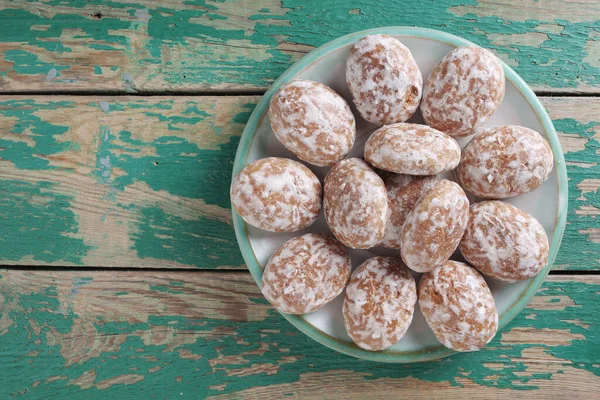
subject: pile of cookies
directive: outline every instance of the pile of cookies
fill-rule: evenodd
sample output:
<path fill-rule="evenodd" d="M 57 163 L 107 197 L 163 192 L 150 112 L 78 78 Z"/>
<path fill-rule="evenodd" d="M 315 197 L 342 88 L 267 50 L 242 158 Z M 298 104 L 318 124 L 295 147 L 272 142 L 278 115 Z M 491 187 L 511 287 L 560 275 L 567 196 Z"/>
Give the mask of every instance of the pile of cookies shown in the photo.
<path fill-rule="evenodd" d="M 482 349 L 494 336 L 499 324 L 493 296 L 482 275 L 511 282 L 528 279 L 539 273 L 547 263 L 549 247 L 545 230 L 533 216 L 501 200 L 533 191 L 548 178 L 554 163 L 551 147 L 539 133 L 521 126 L 503 126 L 481 129 L 502 103 L 506 87 L 502 64 L 490 51 L 474 46 L 455 48 L 442 59 L 425 82 L 409 49 L 397 39 L 386 35 L 367 35 L 354 44 L 347 58 L 346 78 L 356 110 L 362 119 L 382 126 L 371 134 L 364 148 L 364 159 L 347 158 L 356 138 L 355 117 L 346 101 L 326 85 L 312 81 L 298 80 L 283 84 L 270 100 L 269 119 L 277 139 L 301 160 L 317 167 L 331 167 L 323 183 L 302 163 L 286 158 L 265 158 L 249 164 L 233 180 L 230 199 L 237 213 L 249 224 L 271 232 L 294 232 L 313 225 L 322 210 L 332 235 L 309 233 L 289 240 L 274 253 L 263 270 L 262 291 L 267 300 L 283 313 L 302 314 L 316 311 L 345 291 L 343 310 L 344 323 L 351 339 L 362 348 L 373 351 L 386 349 L 398 342 L 409 328 L 417 301 L 430 328 L 442 345 L 460 352 Z M 352 271 L 347 248 L 366 249 L 380 246 L 397 249 L 399 257 L 373 257 Z M 419 108 L 426 125 L 405 123 Z M 473 136 L 462 152 L 455 138 Z M 452 171 L 458 183 L 438 176 Z M 451 256 L 460 254 L 465 262 L 451 261 Z M 478 200 L 471 205 L 464 190 Z M 418 289 L 413 275 L 421 274 Z"/>

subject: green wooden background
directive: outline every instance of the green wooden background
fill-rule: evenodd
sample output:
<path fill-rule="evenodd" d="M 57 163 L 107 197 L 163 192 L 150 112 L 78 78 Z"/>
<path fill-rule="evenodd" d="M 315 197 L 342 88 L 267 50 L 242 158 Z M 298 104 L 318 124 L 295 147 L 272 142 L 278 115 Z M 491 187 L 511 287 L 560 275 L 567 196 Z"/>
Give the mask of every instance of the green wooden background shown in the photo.
<path fill-rule="evenodd" d="M 584 0 L 410 1 L 244 1 L 202 0 L 168 1 L 0 0 L 0 265 L 0 385 L 0 399 L 77 398 L 279 398 L 285 396 L 320 398 L 459 397 L 594 398 L 600 389 L 600 349 L 598 295 L 600 291 L 600 165 L 600 3 Z M 564 239 L 553 272 L 530 305 L 482 352 L 460 355 L 437 362 L 409 366 L 376 364 L 337 354 L 303 336 L 267 305 L 244 267 L 232 229 L 228 189 L 235 150 L 244 125 L 264 90 L 289 66 L 313 48 L 351 31 L 389 25 L 415 25 L 451 32 L 493 50 L 532 86 L 549 112 L 560 135 L 569 173 L 569 215 Z"/>

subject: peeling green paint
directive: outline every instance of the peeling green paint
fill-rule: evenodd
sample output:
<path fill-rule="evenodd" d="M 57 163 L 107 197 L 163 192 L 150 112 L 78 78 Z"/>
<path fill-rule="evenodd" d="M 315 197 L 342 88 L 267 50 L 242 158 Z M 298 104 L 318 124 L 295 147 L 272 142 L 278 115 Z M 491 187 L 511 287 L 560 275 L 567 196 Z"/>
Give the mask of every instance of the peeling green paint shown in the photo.
<path fill-rule="evenodd" d="M 230 206 L 229 198 L 221 194 L 227 193 L 230 184 L 231 166 L 239 138 L 232 138 L 228 143 L 219 146 L 219 151 L 201 149 L 196 145 L 176 136 L 170 136 L 162 137 L 151 142 L 144 142 L 140 140 L 131 138 L 131 132 L 121 131 L 118 135 L 118 141 L 124 145 L 113 143 L 117 137 L 110 133 L 99 154 L 99 162 L 109 157 L 111 168 L 119 168 L 127 173 L 114 179 L 111 184 L 120 189 L 137 181 L 146 182 L 153 190 L 165 190 L 172 194 L 192 198 L 202 198 L 206 203 L 219 205 L 226 208 Z M 142 148 L 149 146 L 154 148 L 157 156 L 134 156 Z M 203 185 L 202 182 L 211 182 L 212 186 Z M 120 151 L 118 155 L 113 153 L 116 149 Z M 100 173 L 105 173 L 98 164 Z M 194 156 L 181 156 L 185 154 L 194 154 Z M 178 179 L 173 179 L 175 174 Z"/>
<path fill-rule="evenodd" d="M 22 141 L 13 141 L 0 137 L 0 158 L 10 161 L 18 168 L 31 169 L 54 169 L 44 157 L 66 151 L 72 144 L 68 142 L 58 141 L 56 137 L 68 132 L 68 126 L 49 123 L 35 114 L 39 110 L 53 110 L 59 108 L 74 108 L 74 102 L 57 102 L 39 103 L 34 100 L 9 100 L 0 102 L 0 116 L 18 119 L 9 132 L 13 134 L 26 136 L 35 142 L 35 148 Z"/>
<path fill-rule="evenodd" d="M 546 309 L 526 310 L 505 328 L 504 332 L 524 328 L 564 330 L 574 335 L 582 335 L 586 340 L 572 339 L 569 343 L 546 345 L 540 342 L 502 344 L 499 335 L 481 352 L 460 354 L 435 362 L 407 365 L 380 364 L 351 358 L 331 351 L 298 332 L 272 309 L 265 318 L 258 321 L 243 322 L 214 318 L 187 318 L 166 311 L 159 316 L 150 316 L 146 322 L 117 322 L 113 316 L 85 317 L 94 323 L 96 346 L 106 345 L 99 354 L 91 354 L 80 362 L 66 362 L 59 345 L 48 340 L 52 331 L 68 336 L 79 331 L 73 331 L 76 321 L 82 317 L 71 310 L 65 313 L 56 312 L 61 309 L 56 288 L 41 288 L 36 294 L 22 294 L 15 288 L 7 293 L 6 307 L 0 310 L 0 316 L 12 322 L 7 331 L 0 332 L 0 340 L 12 345 L 0 347 L 0 360 L 11 360 L 13 366 L 9 375 L 0 375 L 0 390 L 5 393 L 27 390 L 22 399 L 48 397 L 58 393 L 63 396 L 82 395 L 89 398 L 113 396 L 132 397 L 131 386 L 116 384 L 100 391 L 93 384 L 131 372 L 130 367 L 145 371 L 157 365 L 162 368 L 136 385 L 142 392 L 135 391 L 142 396 L 149 393 L 158 398 L 170 398 L 173 392 L 183 399 L 223 394 L 233 395 L 246 389 L 300 382 L 304 373 L 355 373 L 368 384 L 376 385 L 380 378 L 413 378 L 427 382 L 447 383 L 460 388 L 460 377 L 476 385 L 501 389 L 532 390 L 554 378 L 553 373 L 529 371 L 529 357 L 523 353 L 534 346 L 553 357 L 558 369 L 576 368 L 600 377 L 595 350 L 600 346 L 600 336 L 596 335 L 600 305 L 595 299 L 600 285 L 568 281 L 564 282 L 546 282 L 538 295 L 543 299 L 554 296 L 568 296 L 576 305 L 554 310 Z M 166 330 L 196 336 L 195 341 L 169 348 L 159 333 L 159 343 L 153 345 L 150 332 L 160 332 Z M 91 370 L 97 373 L 90 388 L 85 390 L 68 382 Z M 273 372 L 242 373 L 245 369 L 260 365 L 274 366 Z M 178 353 L 183 350 L 200 355 L 199 359 L 180 358 Z M 30 325 L 35 321 L 46 321 L 35 334 Z M 586 328 L 565 321 L 579 319 L 590 326 Z M 116 345 L 110 345 L 101 338 L 108 335 L 117 340 Z M 65 375 L 65 380 L 47 381 L 48 376 Z M 493 367 L 486 367 L 487 362 L 505 365 L 501 371 Z M 262 298 L 257 291 L 248 295 L 251 300 Z M 168 291 L 167 287 L 158 285 L 150 290 Z M 537 315 L 535 320 L 525 318 L 532 311 Z M 226 357 L 233 361 L 211 364 Z M 36 388 L 30 384 L 35 381 L 41 382 Z M 81 348 L 81 354 L 88 354 L 87 349 Z M 175 376 L 182 376 L 181 381 L 174 380 Z M 224 385 L 221 391 L 214 385 Z M 251 307 L 240 302 L 240 307 Z M 173 297 L 181 294 L 170 292 Z"/>
<path fill-rule="evenodd" d="M 26 9 L 6 8 L 0 11 L 0 42 L 27 44 L 28 50 L 7 49 L 0 57 L 13 65 L 12 70 L 20 75 L 47 74 L 52 67 L 57 71 L 70 68 L 67 59 L 87 57 L 98 51 L 114 53 L 114 57 L 102 56 L 107 63 L 127 56 L 129 69 L 119 85 L 112 90 L 139 91 L 163 88 L 165 83 L 174 88 L 207 87 L 226 84 L 230 87 L 246 87 L 265 88 L 299 57 L 304 50 L 287 50 L 291 44 L 315 47 L 342 35 L 359 30 L 383 26 L 415 25 L 445 31 L 462 36 L 478 44 L 495 50 L 509 62 L 526 81 L 537 88 L 552 89 L 575 89 L 581 85 L 592 86 L 600 84 L 600 67 L 590 43 L 597 41 L 600 21 L 570 21 L 550 10 L 538 20 L 488 16 L 485 11 L 489 4 L 479 4 L 473 0 L 449 0 L 424 4 L 419 0 L 386 2 L 386 12 L 381 12 L 379 4 L 370 0 L 351 0 L 343 2 L 307 2 L 300 0 L 259 0 L 265 7 L 241 6 L 239 15 L 231 13 L 231 6 L 227 2 L 203 1 L 185 2 L 183 8 L 172 8 L 162 3 L 154 5 L 101 1 L 93 2 L 94 8 L 105 13 L 99 19 L 81 10 L 90 3 L 71 0 L 58 2 L 44 1 L 46 7 L 55 6 L 57 13 L 35 13 Z M 132 31 L 146 36 L 143 49 L 131 50 Z M 83 47 L 73 48 L 70 41 L 60 40 L 70 32 L 82 32 L 75 35 L 78 44 L 84 39 L 90 39 Z M 94 67 L 79 78 L 97 82 L 105 74 Z M 535 42 L 529 45 L 517 38 L 521 35 L 535 35 Z M 133 83 L 151 78 L 150 83 L 139 88 Z M 461 15 L 455 9 L 468 6 L 471 12 Z M 112 9 L 126 10 L 120 17 L 113 17 Z M 254 24 L 231 24 L 230 20 L 252 21 Z M 158 66 L 149 75 L 145 76 L 148 66 Z M 99 65 L 115 71 L 118 65 Z M 62 57 L 63 53 L 78 53 L 69 58 Z M 556 25 L 560 30 L 547 29 L 548 24 Z M 18 21 L 20 29 L 15 29 L 14 21 Z M 497 5 L 499 10 L 511 5 Z M 41 61 L 42 54 L 50 61 Z M 59 82 L 67 87 L 70 81 Z M 477 16 L 479 7 L 484 11 Z M 90 54 L 78 54 L 88 50 Z"/>
<path fill-rule="evenodd" d="M 0 248 L 4 249 L 0 254 L 1 259 L 13 261 L 18 261 L 23 258 L 28 257 L 39 262 L 61 262 L 78 265 L 82 265 L 82 258 L 90 248 L 81 239 L 74 237 L 78 230 L 78 224 L 71 205 L 72 198 L 66 195 L 56 193 L 55 189 L 56 183 L 41 181 L 34 183 L 4 179 L 0 181 L 0 211 Z"/>
<path fill-rule="evenodd" d="M 223 222 L 200 217 L 195 220 L 188 220 L 175 216 L 167 214 L 160 208 L 152 207 L 138 210 L 143 217 L 142 222 L 138 224 L 136 233 L 131 235 L 134 242 L 133 248 L 140 258 L 166 259 L 189 265 L 194 265 L 200 268 L 211 268 L 216 265 L 223 266 L 237 266 L 245 264 L 239 251 L 234 233 L 231 226 Z"/>
<path fill-rule="evenodd" d="M 150 285 L 150 290 L 169 293 L 174 294 L 181 294 L 185 291 L 173 289 L 167 286 L 157 285 Z"/>
<path fill-rule="evenodd" d="M 119 201 L 120 195 L 129 186 L 142 181 L 154 191 L 163 191 L 182 198 L 197 199 L 208 205 L 215 205 L 225 209 L 230 207 L 229 197 L 222 194 L 228 192 L 233 161 L 239 137 L 232 136 L 206 148 L 177 135 L 182 132 L 188 137 L 190 130 L 211 118 L 215 118 L 213 105 L 203 109 L 198 102 L 186 100 L 184 107 L 169 98 L 151 102 L 146 99 L 123 101 L 117 97 L 115 101 L 93 101 L 82 105 L 73 101 L 8 100 L 0 102 L 0 117 L 11 118 L 8 135 L 0 136 L 0 157 L 13 163 L 16 168 L 27 170 L 60 169 L 67 176 L 73 176 L 74 171 L 61 167 L 59 163 L 51 164 L 50 158 L 58 160 L 71 159 L 66 154 L 70 151 L 83 151 L 96 161 L 85 166 L 93 168 L 90 173 L 100 185 L 99 200 L 109 204 L 101 213 L 97 223 L 104 223 L 110 218 L 117 225 L 123 222 L 119 217 L 124 209 L 132 211 L 139 217 L 129 223 L 132 227 L 129 233 L 134 249 L 140 258 L 154 258 L 207 268 L 244 265 L 238 250 L 232 227 L 219 215 L 198 216 L 191 220 L 168 214 L 157 204 L 142 205 Z M 104 122 L 99 122 L 95 138 L 82 149 L 80 143 L 64 139 L 75 127 L 69 122 L 49 122 L 42 114 L 51 115 L 50 111 L 71 113 L 76 107 L 92 107 L 83 109 L 95 118 L 100 111 Z M 111 116 L 117 113 L 138 112 L 166 126 L 174 134 L 146 141 L 128 131 L 112 128 Z M 240 131 L 254 106 L 253 102 L 243 105 L 236 105 L 241 111 L 234 115 L 230 124 L 239 124 Z M 75 217 L 72 226 L 51 225 L 44 227 L 56 235 L 72 236 L 79 230 Z M 0 251 L 7 254 L 4 258 L 19 261 L 23 255 L 21 250 L 15 251 L 13 242 L 7 240 L 0 244 Z M 78 248 L 80 241 L 75 241 L 73 249 L 61 248 L 64 252 L 73 251 L 80 261 L 86 252 Z M 59 190 L 57 196 L 63 196 L 62 186 L 54 186 L 47 191 Z M 223 135 L 222 128 L 214 126 L 215 135 Z M 12 213 L 11 205 L 7 205 L 0 212 Z M 53 209 L 49 209 L 44 212 L 49 217 Z M 173 112 L 175 105 L 179 111 Z"/>
<path fill-rule="evenodd" d="M 89 101 L 85 105 L 101 111 L 107 120 L 100 125 L 94 144 L 93 153 L 95 157 L 92 174 L 104 188 L 100 198 L 113 205 L 102 211 L 100 222 L 104 222 L 110 215 L 119 215 L 121 208 L 139 212 L 131 203 L 118 203 L 119 193 L 137 182 L 143 182 L 155 191 L 164 191 L 183 198 L 200 199 L 206 204 L 219 206 L 225 209 L 230 207 L 228 193 L 232 165 L 239 137 L 232 136 L 209 150 L 189 141 L 189 130 L 217 117 L 212 107 L 200 106 L 198 102 L 186 100 L 183 107 L 173 99 L 150 101 L 146 99 L 133 99 L 126 101 L 116 97 L 114 101 Z M 139 209 L 140 217 L 131 233 L 133 248 L 142 259 L 149 257 L 186 263 L 204 268 L 226 265 L 239 266 L 244 264 L 236 247 L 232 228 L 224 222 L 210 217 L 187 220 L 169 214 L 154 204 L 148 204 Z M 583 194 L 579 186 L 585 179 L 597 179 L 600 173 L 597 157 L 600 145 L 595 135 L 599 122 L 581 123 L 573 119 L 561 119 L 553 121 L 559 131 L 585 140 L 585 150 L 566 153 L 570 180 L 568 222 L 562 247 L 555 264 L 557 268 L 576 270 L 600 270 L 600 245 L 589 230 L 597 225 L 597 216 L 592 213 L 580 213 L 581 208 L 600 204 L 600 193 L 593 191 Z M 0 137 L 0 157 L 11 162 L 18 168 L 30 170 L 58 169 L 47 160 L 52 156 L 59 158 L 66 151 L 80 149 L 80 145 L 61 138 L 72 128 L 68 122 L 49 122 L 40 115 L 49 111 L 70 112 L 77 107 L 74 101 L 7 100 L 0 102 L 0 116 L 15 119 L 9 129 L 10 135 Z M 143 140 L 133 133 L 125 130 L 111 129 L 110 120 L 118 113 L 135 113 L 144 114 L 148 118 L 166 125 L 173 134 L 150 140 Z M 254 108 L 255 102 L 235 105 L 239 111 L 233 115 L 228 123 L 243 126 Z M 204 241 L 188 234 L 206 232 L 206 227 L 214 227 L 214 233 L 207 238 L 206 250 L 199 245 Z M 182 244 L 174 244 L 167 232 L 180 230 L 184 226 L 188 231 L 178 231 Z M 216 136 L 223 135 L 223 124 L 214 124 L 210 126 Z M 6 253 L 14 252 L 9 241 L 0 247 Z M 11 135 L 18 135 L 34 144 L 12 138 Z M 150 220 L 160 222 L 159 228 L 149 224 Z M 183 243 L 197 248 L 182 248 Z M 21 257 L 15 255 L 8 258 L 17 260 Z M 231 252 L 226 248 L 230 245 L 235 251 Z M 184 131 L 187 138 L 178 136 Z"/>
<path fill-rule="evenodd" d="M 8 50 L 4 52 L 4 59 L 14 64 L 14 69 L 18 74 L 31 75 L 42 74 L 47 75 L 52 70 L 57 71 L 71 68 L 67 66 L 60 66 L 56 67 L 52 64 L 44 62 L 38 59 L 37 55 L 27 51 L 21 50 Z M 47 77 L 51 79 L 53 78 Z"/>
<path fill-rule="evenodd" d="M 553 121 L 557 131 L 578 136 L 582 138 L 586 138 L 585 149 L 578 151 L 573 151 L 565 154 L 569 179 L 569 198 L 567 223 L 562 246 L 555 262 L 557 266 L 566 266 L 570 269 L 578 270 L 600 270 L 600 243 L 589 238 L 582 239 L 588 229 L 600 226 L 596 215 L 577 213 L 584 207 L 597 207 L 600 203 L 600 191 L 590 191 L 585 193 L 578 187 L 585 179 L 598 179 L 600 175 L 600 165 L 599 161 L 600 143 L 595 136 L 595 130 L 600 126 L 600 122 L 593 122 L 586 124 L 582 124 L 572 118 Z"/>

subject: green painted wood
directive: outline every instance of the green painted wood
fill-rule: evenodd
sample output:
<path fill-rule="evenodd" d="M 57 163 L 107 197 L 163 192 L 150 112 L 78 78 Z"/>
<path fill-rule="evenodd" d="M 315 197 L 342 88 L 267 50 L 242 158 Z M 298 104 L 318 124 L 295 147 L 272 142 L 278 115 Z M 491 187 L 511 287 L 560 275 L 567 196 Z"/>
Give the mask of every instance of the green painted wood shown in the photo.
<path fill-rule="evenodd" d="M 108 0 L 90 2 L 82 0 L 6 0 L 0 3 L 0 91 L 94 91 L 139 92 L 229 90 L 263 90 L 287 68 L 308 51 L 335 38 L 357 30 L 394 25 L 420 26 L 451 32 L 493 50 L 513 67 L 538 91 L 596 92 L 600 81 L 599 4 L 593 1 L 531 0 L 507 0 L 502 2 L 466 0 L 427 1 L 415 0 L 387 0 L 384 7 L 371 0 L 328 1 L 276 0 L 198 0 L 162 2 L 139 0 L 123 2 Z"/>
<path fill-rule="evenodd" d="M 241 268 L 243 264 L 232 227 L 229 194 L 231 170 L 240 133 L 256 102 L 257 97 L 148 98 L 105 97 L 19 98 L 10 96 L 0 100 L 0 199 L 0 263 L 32 265 L 70 265 L 177 268 Z"/>
<path fill-rule="evenodd" d="M 0 200 L 0 240 L 0 263 L 7 265 L 44 265 L 122 267 L 201 268 L 245 268 L 232 229 L 228 192 L 232 165 L 240 134 L 259 97 L 254 96 L 228 97 L 19 97 L 0 97 L 0 190 L 6 194 Z M 600 270 L 600 230 L 597 223 L 600 181 L 600 168 L 598 161 L 600 122 L 600 98 L 543 98 L 560 134 L 568 165 L 569 181 L 569 210 L 567 230 L 554 268 L 574 270 Z"/>
<path fill-rule="evenodd" d="M 600 276 L 550 276 L 528 307 L 481 352 L 457 355 L 441 361 L 409 365 L 380 364 L 358 360 L 331 351 L 298 332 L 268 305 L 248 273 L 178 272 L 72 271 L 28 271 L 0 270 L 0 398 L 36 399 L 45 398 L 203 398 L 208 397 L 274 399 L 290 394 L 304 398 L 389 398 L 390 393 L 402 393 L 407 399 L 421 394 L 431 398 L 505 398 L 593 398 L 600 388 L 600 369 L 597 350 L 600 344 L 597 295 L 600 290 Z"/>

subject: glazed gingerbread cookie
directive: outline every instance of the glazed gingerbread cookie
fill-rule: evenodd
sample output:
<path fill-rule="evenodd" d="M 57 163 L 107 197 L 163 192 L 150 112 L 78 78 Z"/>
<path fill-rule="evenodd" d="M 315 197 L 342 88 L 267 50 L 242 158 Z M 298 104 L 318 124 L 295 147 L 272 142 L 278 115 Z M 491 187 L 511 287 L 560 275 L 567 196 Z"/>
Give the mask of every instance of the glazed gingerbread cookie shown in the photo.
<path fill-rule="evenodd" d="M 548 179 L 553 167 L 554 160 L 552 151 L 547 141 L 536 131 L 521 126 L 507 125 L 487 129 L 478 133 L 464 149 L 457 174 L 460 183 L 465 189 L 482 198 L 491 199 L 503 199 L 526 193 L 535 189 Z"/>
<path fill-rule="evenodd" d="M 449 52 L 434 69 L 427 80 L 423 92 L 423 99 L 420 107 L 422 115 L 427 125 L 446 133 L 451 136 L 458 137 L 471 135 L 488 121 L 500 106 L 505 92 L 505 78 L 502 64 L 498 58 L 488 50 L 475 46 L 457 47 Z"/>
<path fill-rule="evenodd" d="M 230 190 L 230 196 L 233 207 L 243 220 L 249 224 L 271 232 L 293 232 L 310 226 L 317 218 L 321 209 L 321 184 L 318 178 L 305 166 L 298 162 L 283 158 L 269 157 L 254 162 L 243 168 L 237 176 L 233 179 Z"/>
<path fill-rule="evenodd" d="M 425 125 L 406 123 L 399 123 L 381 127 L 373 133 L 366 142 L 364 152 L 365 160 L 379 169 L 402 174 L 415 175 L 432 175 L 451 170 L 457 167 L 460 161 L 461 155 L 460 145 L 454 139 L 447 135 Z"/>
<path fill-rule="evenodd" d="M 366 261 L 353 272 L 346 290 L 343 309 L 344 324 L 349 335 L 358 346 L 366 350 L 375 351 L 387 349 L 396 343 L 404 336 L 412 321 L 415 306 L 417 299 L 416 284 L 408 268 L 402 263 L 400 259 L 388 257 L 375 257 Z"/>
<path fill-rule="evenodd" d="M 419 198 L 433 187 L 439 179 L 435 176 L 415 176 L 399 174 L 388 174 L 384 179 L 389 201 L 387 224 L 385 234 L 381 244 L 386 247 L 400 249 L 402 227 L 406 219 L 406 217 L 414 207 Z"/>
<path fill-rule="evenodd" d="M 351 158 L 342 161 L 334 166 L 326 177 L 324 187 L 324 200 L 323 205 L 326 220 L 332 232 L 338 240 L 348 247 L 362 249 L 374 247 L 380 243 L 383 238 L 387 221 L 388 205 L 388 200 L 385 186 L 382 179 L 362 160 L 355 158 Z"/>
<path fill-rule="evenodd" d="M 493 297 L 489 288 L 482 276 L 474 269 L 464 263 L 449 261 L 447 263 L 422 276 L 419 285 L 418 301 L 422 313 L 437 339 L 445 346 L 456 351 L 466 352 L 479 350 L 492 340 L 498 328 L 498 316 Z"/>
<path fill-rule="evenodd" d="M 446 262 L 457 248 L 462 237 L 468 221 L 469 213 L 469 202 L 464 192 L 457 183 L 446 180 L 442 180 L 437 183 L 418 200 L 411 212 L 407 216 L 401 232 L 401 256 L 406 265 L 417 272 L 428 272 Z"/>
<path fill-rule="evenodd" d="M 295 80 L 281 86 L 270 101 L 269 116 L 271 126 L 276 137 L 284 146 L 302 160 L 317 166 L 330 166 L 341 160 L 351 149 L 354 143 L 356 134 L 354 117 L 346 101 L 334 91 L 322 83 L 304 80 Z"/>
<path fill-rule="evenodd" d="M 346 62 L 346 81 L 353 97 L 353 101 L 360 115 L 367 121 L 378 124 L 390 124 L 404 121 L 411 117 L 417 109 L 422 95 L 422 77 L 418 67 L 409 49 L 396 38 L 386 35 L 377 34 L 366 36 L 356 42 L 351 49 Z"/>
<path fill-rule="evenodd" d="M 546 265 L 548 260 L 549 246 L 548 239 L 543 227 L 534 217 L 512 205 L 501 201 L 483 201 L 472 206 L 466 230 L 460 244 L 460 251 L 468 262 L 485 275 L 511 282 L 532 278 L 540 272 Z"/>
<path fill-rule="evenodd" d="M 262 292 L 266 299 L 281 312 L 292 314 L 303 314 L 316 311 L 331 301 L 341 293 L 350 277 L 351 267 L 350 259 L 345 249 L 339 242 L 329 235 L 312 233 L 291 239 L 284 244 L 272 255 L 263 272 L 262 285 Z"/>

